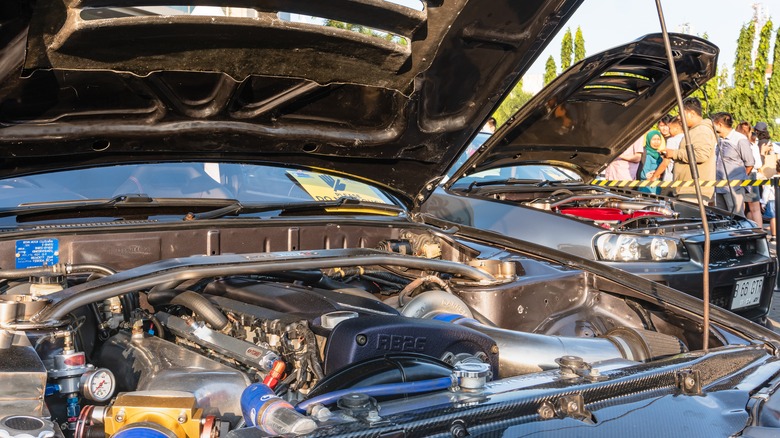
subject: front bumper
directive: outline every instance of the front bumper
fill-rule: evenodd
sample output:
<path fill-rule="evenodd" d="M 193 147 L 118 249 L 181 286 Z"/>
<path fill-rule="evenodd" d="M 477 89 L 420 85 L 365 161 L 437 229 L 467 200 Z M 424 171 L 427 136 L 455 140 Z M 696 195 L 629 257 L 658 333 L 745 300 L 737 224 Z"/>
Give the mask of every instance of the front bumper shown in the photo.
<path fill-rule="evenodd" d="M 742 279 L 763 276 L 764 282 L 759 303 L 748 307 L 732 310 L 739 315 L 758 323 L 764 323 L 770 308 L 771 301 L 775 286 L 778 268 L 776 259 L 758 255 L 743 258 L 739 263 L 726 267 L 710 267 L 710 303 L 730 311 L 737 281 Z M 636 274 L 653 281 L 669 286 L 701 299 L 702 291 L 703 269 L 701 265 L 693 261 L 675 262 L 629 263 L 605 262 L 609 266 Z"/>

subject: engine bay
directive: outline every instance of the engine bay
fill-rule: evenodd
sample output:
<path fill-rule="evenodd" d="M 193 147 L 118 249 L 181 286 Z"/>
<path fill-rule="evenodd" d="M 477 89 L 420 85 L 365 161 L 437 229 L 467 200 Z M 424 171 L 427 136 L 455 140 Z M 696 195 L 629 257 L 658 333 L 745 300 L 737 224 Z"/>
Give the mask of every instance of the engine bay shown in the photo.
<path fill-rule="evenodd" d="M 519 203 L 528 207 L 561 214 L 592 223 L 605 229 L 618 231 L 645 230 L 653 230 L 659 227 L 671 228 L 688 226 L 699 217 L 694 205 L 662 197 L 648 195 L 638 196 L 629 192 L 597 187 L 584 188 L 580 187 L 540 189 L 518 189 L 506 188 L 500 189 L 493 187 L 480 189 L 479 194 L 494 199 Z M 720 228 L 729 228 L 739 224 L 739 218 L 709 213 L 709 219 L 713 225 Z"/>
<path fill-rule="evenodd" d="M 265 435 L 302 434 L 350 421 L 370 425 L 383 420 L 382 403 L 434 391 L 449 391 L 459 397 L 480 392 L 488 381 L 531 375 L 554 382 L 599 381 L 602 371 L 633 366 L 701 348 L 697 323 L 667 310 L 661 304 L 640 300 L 625 287 L 587 272 L 522 254 L 457 239 L 424 227 L 334 226 L 294 227 L 300 235 L 320 238 L 287 240 L 287 248 L 261 252 L 236 252 L 246 241 L 211 245 L 203 255 L 185 255 L 193 249 L 184 244 L 167 257 L 149 261 L 148 251 L 115 251 L 117 241 L 160 241 L 160 252 L 165 253 L 168 239 L 181 238 L 181 230 L 135 232 L 118 240 L 95 234 L 57 236 L 61 263 L 35 268 L 2 270 L 3 287 L 0 299 L 0 380 L 14 386 L 13 398 L 0 401 L 2 411 L 19 422 L 0 421 L 0 427 L 16 437 L 19 428 L 35 426 L 33 436 L 101 437 L 106 436 L 215 437 L 253 426 Z M 200 238 L 213 244 L 215 229 L 189 231 Z M 293 229 L 268 228 L 268 236 L 289 236 Z M 280 242 L 269 237 L 258 241 L 270 250 Z M 238 230 L 221 229 L 223 239 Z M 710 345 L 727 343 L 715 335 Z M 351 237 L 339 240 L 334 234 L 347 233 Z M 13 243 L 1 242 L 0 251 Z"/>

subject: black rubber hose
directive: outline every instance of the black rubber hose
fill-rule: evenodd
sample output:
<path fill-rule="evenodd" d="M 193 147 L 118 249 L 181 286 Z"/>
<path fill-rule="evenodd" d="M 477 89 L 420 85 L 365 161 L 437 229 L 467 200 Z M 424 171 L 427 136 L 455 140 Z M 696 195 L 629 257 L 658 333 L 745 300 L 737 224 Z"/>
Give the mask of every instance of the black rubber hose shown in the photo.
<path fill-rule="evenodd" d="M 125 294 L 120 296 L 120 302 L 121 304 L 123 317 L 125 321 L 131 321 L 132 317 L 132 313 L 134 309 L 133 300 L 130 294 Z"/>
<path fill-rule="evenodd" d="M 366 273 L 367 276 L 378 278 L 390 282 L 403 285 L 407 284 L 411 281 L 407 278 L 399 276 L 390 272 L 379 270 L 373 270 Z"/>
<path fill-rule="evenodd" d="M 181 305 L 191 310 L 216 329 L 220 331 L 226 327 L 229 322 L 226 316 L 206 298 L 196 292 L 190 291 L 185 291 L 171 299 L 171 304 Z"/>
<path fill-rule="evenodd" d="M 302 281 L 307 286 L 317 287 L 329 290 L 341 289 L 350 287 L 348 284 L 332 279 L 326 276 L 319 270 L 295 270 L 276 273 L 274 276 L 284 280 Z"/>
<path fill-rule="evenodd" d="M 155 328 L 157 336 L 164 339 L 165 337 L 165 332 L 164 328 L 162 324 L 156 316 L 152 315 L 150 318 L 151 323 L 152 323 Z"/>
<path fill-rule="evenodd" d="M 375 283 L 379 285 L 395 289 L 399 291 L 403 289 L 408 282 L 401 284 L 390 281 L 388 281 L 373 275 L 364 275 L 360 278 Z"/>
<path fill-rule="evenodd" d="M 155 290 L 154 287 L 147 295 L 147 300 L 151 306 L 155 306 L 172 303 L 171 302 L 173 299 L 184 291 L 172 289 L 159 289 Z"/>
<path fill-rule="evenodd" d="M 150 292 L 154 292 L 160 290 L 175 289 L 184 282 L 180 281 L 171 281 L 161 284 L 159 284 L 155 286 L 150 289 Z"/>

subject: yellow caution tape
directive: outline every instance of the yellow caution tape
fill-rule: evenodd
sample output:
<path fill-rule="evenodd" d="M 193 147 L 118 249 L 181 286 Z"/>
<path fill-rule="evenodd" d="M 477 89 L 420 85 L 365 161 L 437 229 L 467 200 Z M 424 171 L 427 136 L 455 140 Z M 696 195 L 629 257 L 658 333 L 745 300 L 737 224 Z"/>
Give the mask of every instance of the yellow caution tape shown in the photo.
<path fill-rule="evenodd" d="M 605 187 L 628 188 L 648 187 L 651 188 L 657 187 L 666 188 L 693 187 L 695 184 L 693 180 L 677 181 L 670 181 L 628 180 L 603 180 L 595 179 L 590 181 L 590 185 Z M 700 187 L 742 187 L 773 186 L 771 178 L 766 180 L 704 180 L 700 181 Z"/>

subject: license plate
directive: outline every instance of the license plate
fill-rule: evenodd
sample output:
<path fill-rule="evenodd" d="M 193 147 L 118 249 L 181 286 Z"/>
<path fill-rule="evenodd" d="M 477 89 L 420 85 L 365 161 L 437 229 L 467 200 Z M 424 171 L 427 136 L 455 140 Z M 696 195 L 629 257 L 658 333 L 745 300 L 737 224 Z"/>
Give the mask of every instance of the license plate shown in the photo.
<path fill-rule="evenodd" d="M 731 310 L 742 308 L 757 304 L 760 302 L 761 295 L 763 288 L 764 277 L 754 277 L 737 281 L 732 299 Z"/>

